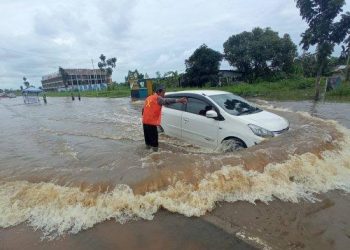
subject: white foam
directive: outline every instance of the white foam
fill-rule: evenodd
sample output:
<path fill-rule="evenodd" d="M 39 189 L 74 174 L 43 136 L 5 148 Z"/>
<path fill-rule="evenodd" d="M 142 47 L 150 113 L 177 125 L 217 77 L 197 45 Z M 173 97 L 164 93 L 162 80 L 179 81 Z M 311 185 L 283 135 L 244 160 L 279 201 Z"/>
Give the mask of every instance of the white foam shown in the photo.
<path fill-rule="evenodd" d="M 256 245 L 260 248 L 266 250 L 271 250 L 272 248 L 266 243 L 262 240 L 260 238 L 251 236 L 247 236 L 246 233 L 242 232 L 237 232 L 236 235 L 238 237 L 244 241 L 248 241 L 251 242 Z"/>
<path fill-rule="evenodd" d="M 339 150 L 326 151 L 321 154 L 321 158 L 311 153 L 306 153 L 302 155 L 293 155 L 283 163 L 266 165 L 264 172 L 248 171 L 241 166 L 224 166 L 218 171 L 206 174 L 204 178 L 195 186 L 181 181 L 174 181 L 175 184 L 168 187 L 164 190 L 138 195 L 134 194 L 130 187 L 123 185 L 116 186 L 114 190 L 103 193 L 84 191 L 77 188 L 59 186 L 52 183 L 30 183 L 26 181 L 8 182 L 0 183 L 0 227 L 7 227 L 16 225 L 23 222 L 27 222 L 36 229 L 42 230 L 45 237 L 54 237 L 67 233 L 75 233 L 91 227 L 97 223 L 107 220 L 112 219 L 122 223 L 133 218 L 139 218 L 151 220 L 160 207 L 188 216 L 200 216 L 213 209 L 217 201 L 225 201 L 232 202 L 240 200 L 248 201 L 253 203 L 259 200 L 267 203 L 276 198 L 284 201 L 297 202 L 303 199 L 313 202 L 317 201 L 315 194 L 325 192 L 336 189 L 350 192 L 350 138 L 348 130 L 339 125 L 335 124 L 339 131 L 345 135 L 339 143 Z"/>

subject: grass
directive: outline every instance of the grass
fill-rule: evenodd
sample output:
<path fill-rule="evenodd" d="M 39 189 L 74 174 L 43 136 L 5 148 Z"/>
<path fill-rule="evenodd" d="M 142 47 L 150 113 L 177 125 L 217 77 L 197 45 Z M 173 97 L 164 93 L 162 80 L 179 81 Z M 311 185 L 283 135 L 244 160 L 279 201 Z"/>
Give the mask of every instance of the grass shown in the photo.
<path fill-rule="evenodd" d="M 350 102 L 350 82 L 346 82 L 348 83 L 343 83 L 339 88 L 332 91 L 326 93 L 326 95 L 325 99 L 329 101 L 339 101 Z"/>
<path fill-rule="evenodd" d="M 113 90 L 109 90 L 91 91 L 81 91 L 80 94 L 83 97 L 106 97 L 111 98 L 126 97 L 130 96 L 130 91 L 129 87 L 121 86 L 119 87 L 118 87 Z M 66 91 L 68 92 L 46 92 L 46 95 L 52 97 L 60 97 L 71 96 L 71 91 Z M 74 90 L 74 95 L 77 96 L 79 92 L 75 91 Z"/>
<path fill-rule="evenodd" d="M 293 79 L 289 79 L 272 82 L 261 82 L 252 84 L 242 83 L 219 87 L 212 87 L 206 86 L 205 89 L 213 89 L 227 91 L 245 97 L 256 97 L 271 100 L 311 100 L 314 98 L 315 88 L 315 78 L 295 78 Z M 104 97 L 111 98 L 126 97 L 130 96 L 130 90 L 128 86 L 119 86 L 112 90 L 90 91 L 79 92 L 82 97 Z M 330 101 L 350 101 L 350 82 L 345 83 L 343 82 L 341 87 L 332 91 L 326 92 L 325 100 Z M 46 96 L 70 96 L 72 92 L 47 92 Z M 182 90 L 199 89 L 197 88 L 178 88 L 180 87 L 173 88 L 169 87 L 166 91 L 178 91 Z M 321 93 L 323 93 L 325 85 L 325 77 L 321 81 Z M 78 93 L 74 92 L 75 97 Z"/>
<path fill-rule="evenodd" d="M 315 78 L 303 78 L 301 79 L 294 79 L 282 80 L 274 82 L 262 82 L 251 84 L 244 83 L 234 84 L 228 86 L 216 87 L 204 87 L 207 89 L 214 89 L 226 91 L 231 92 L 240 96 L 245 97 L 260 97 L 265 99 L 282 100 L 299 100 L 312 99 L 314 96 L 314 88 Z M 171 91 L 182 90 L 181 88 L 175 88 Z"/>
<path fill-rule="evenodd" d="M 237 94 L 244 97 L 261 97 L 266 99 L 283 100 L 297 100 L 312 99 L 314 94 L 314 79 L 300 79 L 295 80 L 283 80 L 275 82 L 262 82 L 254 84 L 243 84 L 228 86 L 223 87 L 224 90 Z"/>

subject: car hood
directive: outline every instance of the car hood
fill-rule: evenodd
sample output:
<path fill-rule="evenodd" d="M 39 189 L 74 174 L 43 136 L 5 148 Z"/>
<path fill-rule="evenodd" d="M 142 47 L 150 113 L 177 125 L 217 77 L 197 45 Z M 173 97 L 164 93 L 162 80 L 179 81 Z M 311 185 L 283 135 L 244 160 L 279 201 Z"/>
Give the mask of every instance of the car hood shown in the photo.
<path fill-rule="evenodd" d="M 253 124 L 273 132 L 279 131 L 284 129 L 288 127 L 289 123 L 286 119 L 275 114 L 267 111 L 262 111 L 262 112 L 251 114 L 239 116 L 240 119 L 244 121 L 248 124 Z"/>

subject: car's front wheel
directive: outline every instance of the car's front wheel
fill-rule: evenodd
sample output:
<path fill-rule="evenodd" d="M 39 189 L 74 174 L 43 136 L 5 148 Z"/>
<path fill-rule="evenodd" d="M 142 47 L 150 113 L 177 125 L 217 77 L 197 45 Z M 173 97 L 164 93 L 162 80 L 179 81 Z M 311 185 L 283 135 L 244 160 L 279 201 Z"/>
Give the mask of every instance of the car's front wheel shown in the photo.
<path fill-rule="evenodd" d="M 247 148 L 247 147 L 243 141 L 237 138 L 228 138 L 223 141 L 221 145 L 221 151 L 226 152 L 232 152 L 237 151 L 242 149 Z"/>

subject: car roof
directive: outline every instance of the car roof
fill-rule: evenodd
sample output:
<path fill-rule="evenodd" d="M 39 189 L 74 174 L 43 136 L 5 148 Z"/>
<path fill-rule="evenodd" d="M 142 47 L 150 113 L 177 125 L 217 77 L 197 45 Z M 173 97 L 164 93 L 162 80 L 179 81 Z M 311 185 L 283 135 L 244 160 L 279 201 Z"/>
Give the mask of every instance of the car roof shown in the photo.
<path fill-rule="evenodd" d="M 188 90 L 184 91 L 172 92 L 167 92 L 166 95 L 175 94 L 196 94 L 209 96 L 223 94 L 230 94 L 230 92 L 223 91 L 217 90 Z"/>

